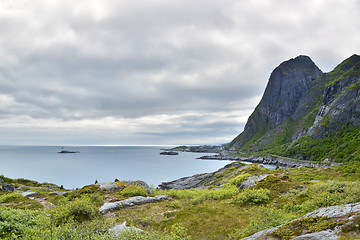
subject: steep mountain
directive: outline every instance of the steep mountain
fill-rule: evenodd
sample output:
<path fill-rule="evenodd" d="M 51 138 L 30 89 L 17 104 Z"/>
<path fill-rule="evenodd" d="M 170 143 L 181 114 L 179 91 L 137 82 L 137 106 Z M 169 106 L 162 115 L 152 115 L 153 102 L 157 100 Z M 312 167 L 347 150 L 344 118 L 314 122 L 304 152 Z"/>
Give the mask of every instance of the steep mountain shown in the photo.
<path fill-rule="evenodd" d="M 308 56 L 299 56 L 282 63 L 272 72 L 263 96 L 260 102 L 246 123 L 245 130 L 228 145 L 229 149 L 236 150 L 240 152 L 256 152 L 270 154 L 274 154 L 321 161 L 327 158 L 338 161 L 350 160 L 351 156 L 360 155 L 360 130 L 360 55 L 354 55 L 341 63 L 332 71 L 328 73 L 323 73 Z"/>

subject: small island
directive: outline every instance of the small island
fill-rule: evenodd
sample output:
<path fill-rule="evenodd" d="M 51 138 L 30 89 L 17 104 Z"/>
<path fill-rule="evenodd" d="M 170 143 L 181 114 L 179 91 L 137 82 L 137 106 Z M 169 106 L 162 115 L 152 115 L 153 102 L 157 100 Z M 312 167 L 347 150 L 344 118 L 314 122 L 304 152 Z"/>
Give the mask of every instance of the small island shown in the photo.
<path fill-rule="evenodd" d="M 80 153 L 80 151 L 70 151 L 66 150 L 62 150 L 57 153 Z"/>
<path fill-rule="evenodd" d="M 60 151 L 56 153 L 62 153 L 60 154 L 67 153 L 80 153 L 80 151 L 72 151 L 64 149 L 64 147 L 62 147 Z"/>
<path fill-rule="evenodd" d="M 160 152 L 160 155 L 177 155 L 180 153 L 173 151 L 163 151 L 165 152 Z"/>

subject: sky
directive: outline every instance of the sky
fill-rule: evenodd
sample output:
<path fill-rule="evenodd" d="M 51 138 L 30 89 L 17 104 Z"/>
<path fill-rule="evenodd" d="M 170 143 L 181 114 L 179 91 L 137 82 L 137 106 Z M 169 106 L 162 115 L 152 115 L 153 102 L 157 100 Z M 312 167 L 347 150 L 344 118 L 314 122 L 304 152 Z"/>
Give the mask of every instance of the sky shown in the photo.
<path fill-rule="evenodd" d="M 0 0 L 0 145 L 156 145 L 217 144 L 229 142 L 241 132 L 248 118 L 260 100 L 272 70 L 282 62 L 300 55 L 308 55 L 322 71 L 327 72 L 349 56 L 360 53 L 360 0 L 354 0 L 195 0 L 79 0 L 75 1 L 61 0 Z"/>

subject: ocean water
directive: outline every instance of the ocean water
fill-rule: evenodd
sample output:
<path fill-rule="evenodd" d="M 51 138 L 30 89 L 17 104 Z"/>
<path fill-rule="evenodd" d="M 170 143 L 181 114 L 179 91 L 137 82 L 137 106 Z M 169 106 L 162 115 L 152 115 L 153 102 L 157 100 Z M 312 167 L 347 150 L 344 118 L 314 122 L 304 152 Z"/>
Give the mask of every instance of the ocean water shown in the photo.
<path fill-rule="evenodd" d="M 206 154 L 198 153 L 180 152 L 179 155 L 172 156 L 159 154 L 162 147 L 142 147 L 136 146 L 130 147 L 126 146 L 96 146 L 66 147 L 66 150 L 80 151 L 80 153 L 70 154 L 57 154 L 61 147 L 51 146 L 0 146 L 0 173 L 7 177 L 14 178 L 24 178 L 42 182 L 54 183 L 70 189 L 79 188 L 85 185 L 93 184 L 97 180 L 101 182 L 114 181 L 116 178 L 120 180 L 142 180 L 151 185 L 158 186 L 161 182 L 174 180 L 179 178 L 196 174 L 215 171 L 229 163 L 229 161 L 203 160 L 195 159 Z"/>

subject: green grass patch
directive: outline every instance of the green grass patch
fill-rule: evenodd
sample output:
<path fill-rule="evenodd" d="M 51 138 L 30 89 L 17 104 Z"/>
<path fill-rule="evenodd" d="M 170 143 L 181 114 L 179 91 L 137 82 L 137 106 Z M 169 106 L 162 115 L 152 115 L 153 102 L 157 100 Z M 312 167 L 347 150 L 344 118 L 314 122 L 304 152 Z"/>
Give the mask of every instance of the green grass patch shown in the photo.
<path fill-rule="evenodd" d="M 254 205 L 268 202 L 270 199 L 270 190 L 266 189 L 254 189 L 246 188 L 238 194 L 233 201 L 235 203 L 245 205 Z"/>
<path fill-rule="evenodd" d="M 119 197 L 125 197 L 142 196 L 148 196 L 147 190 L 144 188 L 140 186 L 134 185 L 129 185 L 119 192 L 115 193 L 114 196 L 114 197 L 118 196 Z"/>

